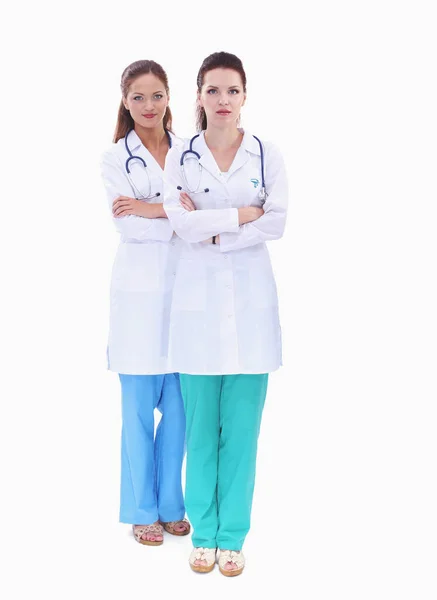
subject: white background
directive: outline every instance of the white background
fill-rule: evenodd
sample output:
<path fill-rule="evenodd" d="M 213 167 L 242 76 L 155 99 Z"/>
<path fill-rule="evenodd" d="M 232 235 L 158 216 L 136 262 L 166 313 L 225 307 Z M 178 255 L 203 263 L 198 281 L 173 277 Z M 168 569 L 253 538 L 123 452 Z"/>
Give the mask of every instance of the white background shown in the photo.
<path fill-rule="evenodd" d="M 0 596 L 6 599 L 40 596 L 47 599 L 175 597 L 186 598 L 234 598 L 259 594 L 304 600 L 436 599 L 437 595 L 436 382 L 436 21 L 430 1 L 350 1 L 247 2 L 132 2 L 16 3 L 4 10 L 2 20 L 2 125 L 1 346 L 2 358 L 0 434 L 2 473 L 0 544 L 4 547 Z M 274 141 L 285 155 L 290 181 L 289 217 L 285 237 L 270 247 L 279 289 L 284 342 L 284 367 L 272 376 L 261 434 L 252 529 L 246 541 L 247 568 L 240 578 L 192 574 L 187 564 L 191 540 L 166 537 L 162 548 L 140 547 L 118 519 L 120 409 L 118 376 L 105 370 L 109 280 L 116 241 L 99 173 L 100 153 L 110 145 L 116 119 L 121 71 L 132 61 L 148 57 L 161 63 L 168 72 L 176 134 L 192 135 L 197 72 L 204 57 L 217 50 L 233 51 L 243 60 L 249 82 L 242 124 L 262 139 Z"/>

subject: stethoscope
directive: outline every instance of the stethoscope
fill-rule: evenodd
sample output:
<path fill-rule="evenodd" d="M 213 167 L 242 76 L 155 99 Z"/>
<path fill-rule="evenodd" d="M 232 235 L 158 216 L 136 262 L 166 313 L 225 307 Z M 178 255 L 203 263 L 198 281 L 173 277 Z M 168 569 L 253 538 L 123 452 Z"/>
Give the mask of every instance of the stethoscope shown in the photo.
<path fill-rule="evenodd" d="M 128 136 L 133 130 L 132 128 L 126 135 L 124 140 L 127 153 L 129 155 L 125 163 L 125 167 L 127 175 L 135 193 L 137 193 L 139 197 L 136 197 L 136 199 L 148 200 L 157 197 L 161 195 L 160 192 L 153 194 L 151 192 L 151 183 L 146 162 L 141 156 L 133 155 L 128 145 Z M 143 165 L 145 174 L 147 175 L 148 187 L 147 195 L 139 190 L 132 179 L 131 172 L 129 166 L 130 161 L 137 160 Z M 166 129 L 165 132 L 168 139 L 169 147 L 172 148 L 172 142 L 170 134 Z"/>
<path fill-rule="evenodd" d="M 193 141 L 198 138 L 200 134 L 198 134 L 191 138 L 190 142 L 189 149 L 183 152 L 180 159 L 180 164 L 183 177 L 189 194 L 208 193 L 210 188 L 199 189 L 202 173 L 202 167 L 200 163 L 200 154 L 193 150 Z M 193 156 L 188 156 L 188 160 L 197 160 L 199 175 L 195 189 L 191 189 L 188 182 L 185 171 L 185 160 L 188 154 Z M 261 169 L 261 175 L 262 185 L 259 194 L 259 198 L 263 203 L 267 197 L 265 182 L 264 151 L 262 143 L 258 137 L 253 136 L 257 141 L 260 147 Z M 182 186 L 177 186 L 178 190 L 182 191 Z"/>

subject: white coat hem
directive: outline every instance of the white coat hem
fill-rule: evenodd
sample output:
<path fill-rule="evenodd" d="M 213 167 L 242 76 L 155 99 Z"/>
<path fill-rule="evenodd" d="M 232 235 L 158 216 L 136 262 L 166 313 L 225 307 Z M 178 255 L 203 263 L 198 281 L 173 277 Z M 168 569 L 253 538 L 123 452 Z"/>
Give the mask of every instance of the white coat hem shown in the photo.
<path fill-rule="evenodd" d="M 174 371 L 181 374 L 188 375 L 209 375 L 213 376 L 228 375 L 244 375 L 248 374 L 253 375 L 257 375 L 275 372 L 283 365 L 281 364 L 274 368 L 270 368 L 266 370 L 244 370 L 220 372 L 215 372 L 207 371 L 209 372 L 192 371 L 194 370 L 186 371 Z"/>
<path fill-rule="evenodd" d="M 176 372 L 172 370 L 159 370 L 151 369 L 153 370 L 137 369 L 131 367 L 133 366 L 123 368 L 122 366 L 116 368 L 111 365 L 107 370 L 118 374 L 127 375 L 161 375 L 172 374 Z"/>

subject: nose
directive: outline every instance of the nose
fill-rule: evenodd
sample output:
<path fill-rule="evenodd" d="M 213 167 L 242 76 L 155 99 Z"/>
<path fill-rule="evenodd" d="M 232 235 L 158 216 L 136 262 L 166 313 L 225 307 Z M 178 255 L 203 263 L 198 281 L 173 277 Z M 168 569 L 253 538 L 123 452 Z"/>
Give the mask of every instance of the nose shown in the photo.
<path fill-rule="evenodd" d="M 226 105 L 229 103 L 229 99 L 226 91 L 220 95 L 219 102 L 220 105 Z"/>

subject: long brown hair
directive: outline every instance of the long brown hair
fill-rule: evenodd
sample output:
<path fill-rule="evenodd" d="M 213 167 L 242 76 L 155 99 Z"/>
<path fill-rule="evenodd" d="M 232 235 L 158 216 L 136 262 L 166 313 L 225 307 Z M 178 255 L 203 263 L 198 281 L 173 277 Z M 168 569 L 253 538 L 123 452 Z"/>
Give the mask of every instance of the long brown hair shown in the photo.
<path fill-rule="evenodd" d="M 129 131 L 134 128 L 134 121 L 130 113 L 125 107 L 123 101 L 127 96 L 131 84 L 141 75 L 152 73 L 161 81 L 165 88 L 166 93 L 169 94 L 168 78 L 166 73 L 162 66 L 152 60 L 140 60 L 129 64 L 122 73 L 120 87 L 121 87 L 122 97 L 119 108 L 117 121 L 113 141 L 115 143 L 120 139 L 126 136 Z M 163 120 L 163 125 L 164 129 L 172 132 L 172 113 L 168 105 Z"/>
<path fill-rule="evenodd" d="M 231 69 L 239 73 L 242 80 L 244 93 L 246 93 L 246 76 L 242 62 L 236 55 L 225 52 L 217 52 L 208 56 L 203 62 L 198 73 L 197 82 L 198 93 L 200 94 L 206 73 L 214 69 L 219 68 Z M 207 120 L 204 108 L 198 105 L 196 111 L 196 127 L 197 131 L 201 131 L 207 129 Z"/>

